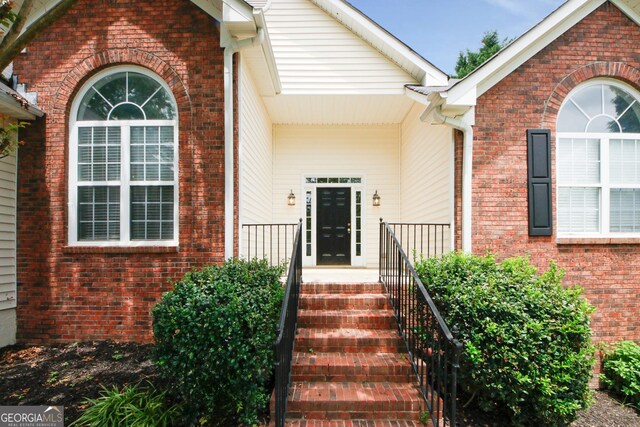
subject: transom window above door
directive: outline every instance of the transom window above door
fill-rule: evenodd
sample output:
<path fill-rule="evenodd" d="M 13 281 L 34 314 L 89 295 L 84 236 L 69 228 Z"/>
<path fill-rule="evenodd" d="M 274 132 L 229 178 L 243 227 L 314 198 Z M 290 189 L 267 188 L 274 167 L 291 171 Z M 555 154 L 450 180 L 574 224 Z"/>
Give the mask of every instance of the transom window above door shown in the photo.
<path fill-rule="evenodd" d="M 139 67 L 118 67 L 100 73 L 84 85 L 72 108 L 70 151 L 69 244 L 101 246 L 106 245 L 176 245 L 178 236 L 177 222 L 178 204 L 178 144 L 177 111 L 174 99 L 166 84 L 155 75 Z"/>
<path fill-rule="evenodd" d="M 581 85 L 567 97 L 559 113 L 557 125 L 557 175 L 558 179 L 557 210 L 559 235 L 608 236 L 640 235 L 640 99 L 636 90 L 619 82 L 606 80 L 601 80 Z"/>

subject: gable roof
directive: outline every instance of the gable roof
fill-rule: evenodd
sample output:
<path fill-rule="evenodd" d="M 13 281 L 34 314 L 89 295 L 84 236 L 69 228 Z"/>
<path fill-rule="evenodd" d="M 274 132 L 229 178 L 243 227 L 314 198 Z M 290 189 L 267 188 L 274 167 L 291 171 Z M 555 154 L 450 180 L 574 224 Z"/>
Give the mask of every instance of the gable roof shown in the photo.
<path fill-rule="evenodd" d="M 225 18 L 233 20 L 250 20 L 253 8 L 246 0 L 190 0 L 204 11 L 220 22 Z M 34 9 L 26 18 L 26 22 L 24 26 L 23 32 L 38 19 L 49 12 L 57 6 L 63 0 L 41 0 L 34 5 Z M 15 4 L 15 11 L 19 11 L 23 5 L 25 0 L 14 0 Z M 226 11 L 224 6 L 227 6 Z"/>
<path fill-rule="evenodd" d="M 562 5 L 530 30 L 515 40 L 462 80 L 449 83 L 447 75 L 345 0 L 308 0 L 328 14 L 425 86 L 440 87 L 449 87 L 446 91 L 439 92 L 448 105 L 469 106 L 475 105 L 476 99 L 541 50 L 604 3 L 610 1 L 631 19 L 640 25 L 640 0 L 569 0 Z M 253 8 L 268 8 L 272 0 L 190 0 L 195 4 L 216 19 L 220 21 L 227 20 L 255 25 L 251 16 Z M 27 19 L 26 28 L 34 21 L 57 5 L 62 0 L 44 0 Z M 16 0 L 16 7 L 20 8 L 24 0 Z M 415 86 L 408 89 L 420 93 Z"/>
<path fill-rule="evenodd" d="M 441 97 L 446 99 L 446 104 L 452 106 L 470 106 L 475 105 L 476 99 L 583 19 L 607 1 L 610 1 L 624 12 L 631 19 L 640 24 L 640 0 L 568 0 L 543 20 L 500 51 L 478 68 L 461 80 L 452 85 L 448 90 L 441 93 Z"/>
<path fill-rule="evenodd" d="M 368 44 L 421 83 L 430 86 L 441 86 L 447 84 L 447 75 L 409 47 L 346 1 L 342 0 L 309 0 Z M 190 0 L 196 5 L 220 22 L 228 23 L 230 27 L 236 26 L 249 31 L 253 30 L 255 25 L 251 16 L 253 8 L 268 8 L 273 0 Z M 35 21 L 58 5 L 63 0 L 42 0 L 28 17 L 24 29 L 28 28 Z M 21 8 L 24 0 L 16 0 L 17 11 Z"/>
<path fill-rule="evenodd" d="M 404 70 L 418 81 L 427 86 L 439 86 L 447 84 L 448 75 L 427 60 L 348 2 L 344 0 L 309 0 L 320 8 L 394 63 Z"/>
<path fill-rule="evenodd" d="M 448 75 L 427 60 L 358 9 L 345 0 L 307 0 L 314 4 L 327 14 L 393 63 L 422 84 L 431 86 L 447 84 Z M 252 5 L 265 11 L 269 10 L 274 0 L 246 0 Z"/>
<path fill-rule="evenodd" d="M 191 0 L 191 2 L 217 21 L 225 24 L 225 36 L 230 35 L 240 40 L 256 36 L 259 30 L 263 30 L 266 35 L 260 48 L 261 54 L 268 67 L 270 83 L 274 92 L 279 92 L 279 79 L 266 29 L 262 12 L 254 10 L 253 6 L 244 0 Z M 25 24 L 22 29 L 22 34 L 39 19 L 56 8 L 64 0 L 41 0 L 33 3 L 33 7 L 25 18 Z M 14 10 L 18 12 L 22 9 L 25 0 L 15 0 Z M 11 27 L 12 23 L 0 37 L 0 41 L 5 37 Z"/>

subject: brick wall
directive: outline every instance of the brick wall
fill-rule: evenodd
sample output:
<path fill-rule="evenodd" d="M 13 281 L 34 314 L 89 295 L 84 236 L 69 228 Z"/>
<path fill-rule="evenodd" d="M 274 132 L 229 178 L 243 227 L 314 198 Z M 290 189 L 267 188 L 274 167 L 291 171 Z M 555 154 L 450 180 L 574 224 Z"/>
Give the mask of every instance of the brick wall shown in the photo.
<path fill-rule="evenodd" d="M 517 255 L 527 255 L 538 267 L 545 268 L 552 259 L 567 271 L 564 283 L 584 286 L 587 298 L 598 308 L 593 317 L 594 342 L 609 342 L 620 339 L 640 339 L 640 244 L 598 245 L 588 244 L 558 245 L 555 237 L 528 237 L 527 184 L 527 150 L 526 129 L 543 127 L 550 128 L 555 139 L 555 123 L 558 109 L 569 91 L 581 83 L 595 77 L 610 77 L 622 80 L 640 90 L 640 28 L 610 3 L 606 3 L 479 98 L 477 108 L 474 148 L 473 189 L 473 244 L 475 253 L 484 253 L 489 250 L 501 258 Z M 552 148 L 555 186 L 555 141 Z"/>
<path fill-rule="evenodd" d="M 171 282 L 196 266 L 222 262 L 224 253 L 224 171 L 223 52 L 220 47 L 218 24 L 189 1 L 149 0 L 80 0 L 69 12 L 37 38 L 15 62 L 15 71 L 30 90 L 38 92 L 38 104 L 46 113 L 46 117 L 28 128 L 23 137 L 27 143 L 20 151 L 18 202 L 18 339 L 23 342 L 57 342 L 99 339 L 146 341 L 152 340 L 150 310 Z M 67 247 L 68 114 L 74 95 L 85 80 L 98 71 L 116 64 L 136 64 L 154 71 L 166 81 L 177 100 L 179 117 L 179 229 L 179 249 L 156 248 L 130 249 L 87 249 Z"/>

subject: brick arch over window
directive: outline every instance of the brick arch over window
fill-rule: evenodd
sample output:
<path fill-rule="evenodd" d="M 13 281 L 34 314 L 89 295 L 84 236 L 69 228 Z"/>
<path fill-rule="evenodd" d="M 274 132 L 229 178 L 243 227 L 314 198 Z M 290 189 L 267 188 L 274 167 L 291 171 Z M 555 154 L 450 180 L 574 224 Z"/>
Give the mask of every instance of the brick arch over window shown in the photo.
<path fill-rule="evenodd" d="M 564 100 L 571 91 L 579 85 L 591 79 L 607 77 L 617 79 L 625 82 L 631 85 L 636 89 L 640 89 L 640 70 L 621 62 L 594 62 L 578 69 L 564 78 L 554 89 L 552 93 L 545 103 L 544 109 L 541 122 L 541 128 L 551 129 L 555 130 L 556 124 L 557 116 Z"/>
<path fill-rule="evenodd" d="M 52 113 L 56 115 L 62 114 L 66 117 L 70 113 L 71 102 L 79 89 L 85 81 L 97 72 L 110 66 L 131 64 L 141 66 L 152 71 L 162 78 L 170 88 L 176 101 L 181 124 L 181 128 L 189 128 L 189 123 L 185 123 L 185 119 L 190 119 L 191 107 L 191 101 L 187 90 L 182 80 L 174 68 L 157 56 L 150 52 L 138 49 L 120 48 L 122 49 L 109 49 L 97 52 L 86 58 L 69 71 L 54 95 Z"/>

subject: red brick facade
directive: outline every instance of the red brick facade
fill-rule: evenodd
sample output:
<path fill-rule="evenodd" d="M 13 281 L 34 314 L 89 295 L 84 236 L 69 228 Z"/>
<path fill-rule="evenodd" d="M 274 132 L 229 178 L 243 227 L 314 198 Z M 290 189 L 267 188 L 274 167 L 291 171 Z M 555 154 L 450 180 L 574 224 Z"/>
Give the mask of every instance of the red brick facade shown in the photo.
<path fill-rule="evenodd" d="M 15 71 L 28 90 L 38 92 L 38 105 L 47 113 L 44 119 L 29 127 L 23 139 L 28 142 L 20 152 L 18 200 L 18 339 L 23 342 L 52 342 L 101 339 L 147 341 L 152 338 L 150 310 L 171 282 L 198 265 L 222 262 L 224 255 L 224 152 L 223 51 L 220 47 L 218 24 L 190 1 L 80 0 L 70 11 L 35 40 L 15 62 Z M 72 101 L 83 82 L 98 71 L 117 64 L 136 64 L 155 72 L 169 84 L 177 103 L 179 118 L 179 248 L 117 248 L 68 248 L 67 230 L 69 113 Z"/>
<path fill-rule="evenodd" d="M 55 342 L 100 339 L 147 341 L 151 339 L 150 310 L 169 284 L 194 267 L 224 260 L 224 118 L 223 51 L 220 47 L 218 24 L 190 1 L 80 0 L 73 9 L 38 37 L 15 62 L 15 71 L 28 90 L 38 92 L 38 104 L 47 116 L 26 129 L 23 139 L 28 143 L 20 150 L 18 200 L 18 339 L 23 342 Z M 590 301 L 598 308 L 593 321 L 596 342 L 640 338 L 640 244 L 556 244 L 556 237 L 528 237 L 526 129 L 547 127 L 555 134 L 556 115 L 563 100 L 574 87 L 594 77 L 618 78 L 640 89 L 640 28 L 608 2 L 478 98 L 474 136 L 473 201 L 473 245 L 476 253 L 491 251 L 501 258 L 527 254 L 536 265 L 544 268 L 552 258 L 568 271 L 565 283 L 583 285 Z M 179 189 L 180 195 L 179 248 L 68 248 L 68 166 L 69 116 L 71 103 L 82 84 L 98 71 L 117 64 L 135 64 L 150 69 L 166 81 L 176 98 L 179 116 Z M 462 141 L 460 132 L 456 132 L 456 247 L 460 247 Z M 238 211 L 236 205 L 234 233 L 237 246 Z"/>
<path fill-rule="evenodd" d="M 473 248 L 476 253 L 492 252 L 500 258 L 526 254 L 538 267 L 545 268 L 552 259 L 567 271 L 565 283 L 585 287 L 587 297 L 597 310 L 593 317 L 594 342 L 608 342 L 621 339 L 640 339 L 640 244 L 556 244 L 556 237 L 532 237 L 528 236 L 527 167 L 527 128 L 551 128 L 553 142 L 552 151 L 555 184 L 555 122 L 560 105 L 568 93 L 579 84 L 595 77 L 608 77 L 618 79 L 640 89 L 640 28 L 612 4 L 606 3 L 533 57 L 479 98 L 476 111 L 476 124 L 474 132 L 473 203 Z"/>

